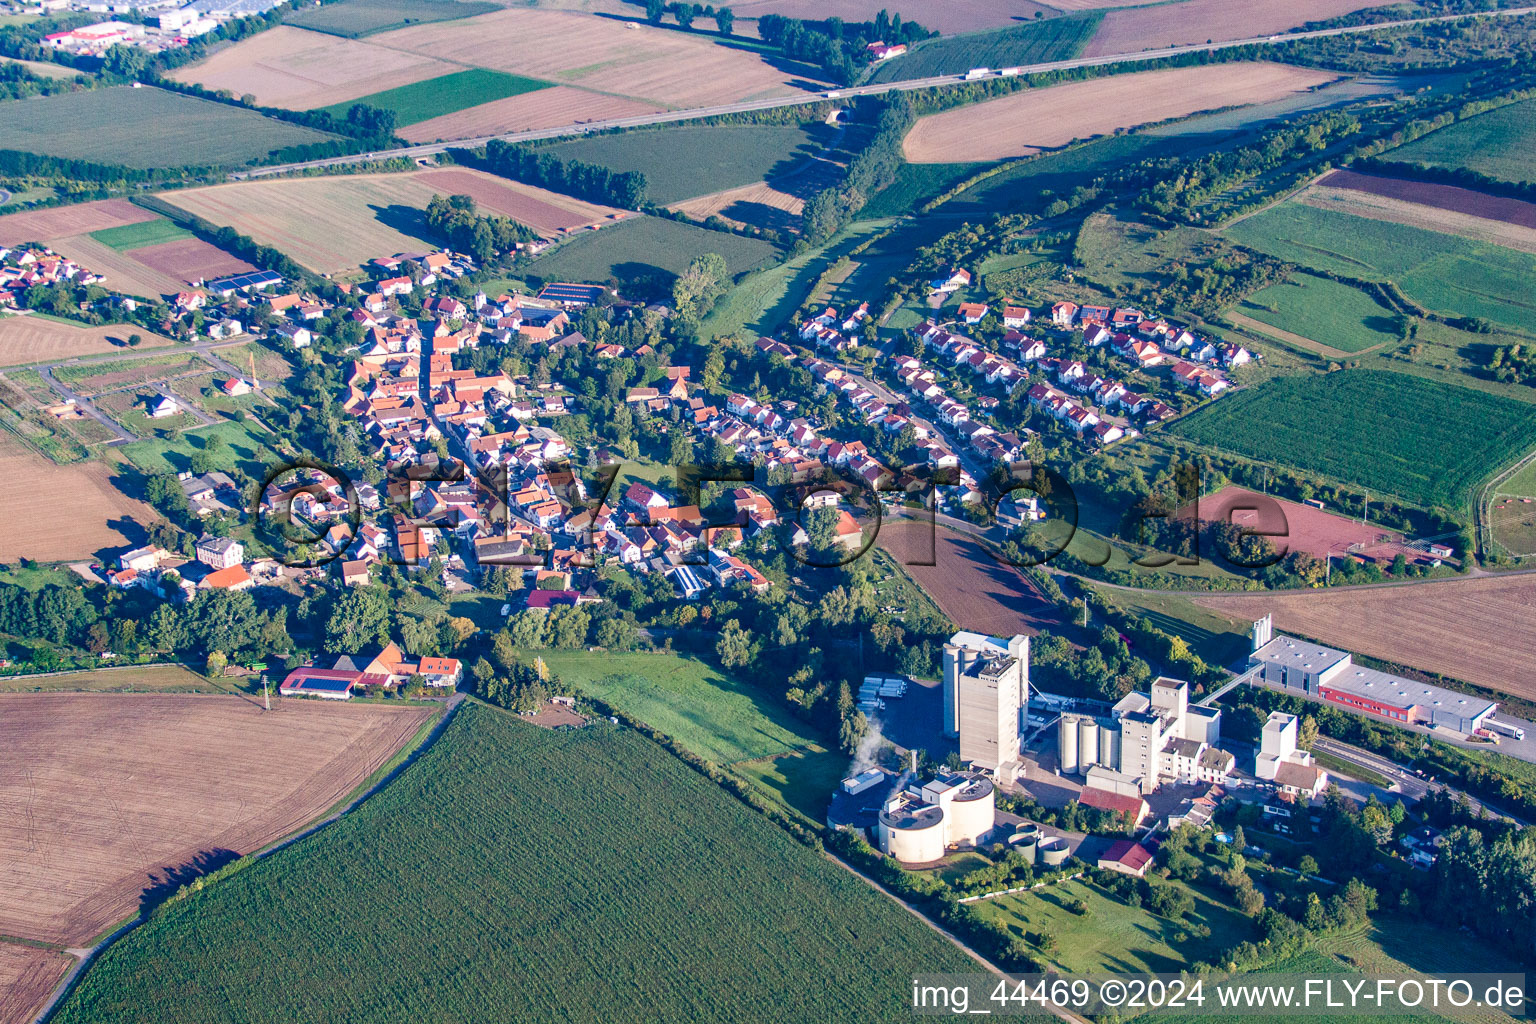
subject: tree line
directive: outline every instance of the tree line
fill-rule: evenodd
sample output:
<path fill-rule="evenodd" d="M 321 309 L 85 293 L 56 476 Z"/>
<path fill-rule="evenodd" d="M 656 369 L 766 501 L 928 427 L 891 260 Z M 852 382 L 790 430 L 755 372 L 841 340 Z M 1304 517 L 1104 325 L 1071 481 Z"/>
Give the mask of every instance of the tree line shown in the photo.
<path fill-rule="evenodd" d="M 557 191 L 592 202 L 640 210 L 645 202 L 647 182 L 644 173 L 633 171 L 616 171 L 603 166 L 572 159 L 562 159 L 551 153 L 492 139 L 482 151 L 459 149 L 449 150 L 455 159 L 505 177 Z"/>
<path fill-rule="evenodd" d="M 839 85 L 851 85 L 874 59 L 867 49 L 869 43 L 910 44 L 939 34 L 913 21 L 903 21 L 900 14 L 891 15 L 882 8 L 873 20 L 862 22 L 847 22 L 837 17 L 820 20 L 806 20 L 775 14 L 763 14 L 757 21 L 759 35 L 766 42 L 778 48 L 788 57 L 811 64 L 821 69 L 829 80 Z"/>
<path fill-rule="evenodd" d="M 878 113 L 874 118 L 874 132 L 868 142 L 850 162 L 843 181 L 817 193 L 807 200 L 802 211 L 803 240 L 812 244 L 825 240 L 849 223 L 875 194 L 892 183 L 903 161 L 902 142 L 917 117 L 912 101 L 906 93 L 898 93 L 887 99 L 878 100 Z"/>
<path fill-rule="evenodd" d="M 447 240 L 451 248 L 472 255 L 481 265 L 489 262 L 497 253 L 510 251 L 519 243 L 533 240 L 539 237 L 534 230 L 508 217 L 479 214 L 472 196 L 467 195 L 433 196 L 425 210 L 426 223 L 430 229 Z"/>

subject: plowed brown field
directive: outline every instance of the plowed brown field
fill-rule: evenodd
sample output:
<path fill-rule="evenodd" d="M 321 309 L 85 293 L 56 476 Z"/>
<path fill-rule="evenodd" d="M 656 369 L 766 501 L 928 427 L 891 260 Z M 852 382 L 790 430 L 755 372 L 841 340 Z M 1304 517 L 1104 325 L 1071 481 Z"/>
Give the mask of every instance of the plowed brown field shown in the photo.
<path fill-rule="evenodd" d="M 921 118 L 903 143 L 907 160 L 916 163 L 986 161 L 1023 156 L 1072 141 L 1204 110 L 1268 101 L 1336 79 L 1337 74 L 1272 63 L 1247 63 L 1201 66 L 1118 75 L 1023 92 Z"/>
<path fill-rule="evenodd" d="M 68 955 L 7 943 L 0 943 L 0 1024 L 30 1024 L 53 990 L 73 963 Z"/>
<path fill-rule="evenodd" d="M 1449 233 L 1536 253 L 1536 204 L 1448 185 L 1422 182 L 1335 170 L 1299 195 L 1300 201 L 1326 209 L 1338 209 L 1360 216 Z"/>
<path fill-rule="evenodd" d="M 928 539 L 929 523 L 885 520 L 881 528 L 877 542 L 887 550 L 960 628 L 996 635 L 1035 634 L 1044 629 L 1060 630 L 1064 624 L 1056 607 L 1039 594 L 1016 569 L 994 559 L 970 536 L 936 525 L 931 550 Z M 905 564 L 931 558 L 933 565 Z"/>
<path fill-rule="evenodd" d="M 130 254 L 133 259 L 154 271 L 185 284 L 253 271 L 254 266 L 196 237 L 157 244 L 132 250 Z"/>
<path fill-rule="evenodd" d="M 608 120 L 656 112 L 664 108 L 660 104 L 643 102 L 569 86 L 558 86 L 482 104 L 404 127 L 397 133 L 410 142 L 417 143 L 468 138 L 570 125 L 580 121 Z"/>
<path fill-rule="evenodd" d="M 1485 686 L 1532 700 L 1536 697 L 1536 586 L 1528 577 L 1457 579 L 1399 586 L 1241 595 L 1192 596 L 1193 603 L 1251 622 L 1273 610 L 1276 630 L 1298 633 L 1334 647 Z"/>
<path fill-rule="evenodd" d="M 186 286 L 180 279 L 159 272 L 137 260 L 136 253 L 115 250 L 87 234 L 79 234 L 55 239 L 51 243 L 53 248 L 91 271 L 101 274 L 107 287 L 133 295 L 153 299 L 182 290 Z"/>
<path fill-rule="evenodd" d="M 416 172 L 415 179 L 440 194 L 466 194 L 472 196 L 480 210 L 511 218 L 545 233 L 601 221 L 609 218 L 616 211 L 612 208 L 589 203 L 558 193 L 473 170 L 444 170 Z"/>
<path fill-rule="evenodd" d="M 433 713 L 429 708 L 284 701 L 264 713 L 260 701 L 232 696 L 129 694 L 13 694 L 0 696 L 0 748 L 8 752 L 0 767 L 0 857 L 6 865 L 7 885 L 0 889 L 0 932 L 48 942 L 79 944 L 138 911 L 145 889 L 178 883 L 179 874 L 195 861 L 203 865 L 251 852 L 304 826 L 354 789 L 394 754 Z"/>
<path fill-rule="evenodd" d="M 0 216 L 0 246 L 30 241 L 48 242 L 55 239 L 156 219 L 158 215 L 135 205 L 124 199 L 108 199 L 47 209 L 21 212 Z"/>
<path fill-rule="evenodd" d="M 76 326 L 33 316 L 0 317 L 0 367 L 11 366 L 117 351 L 126 351 L 126 339 L 131 334 L 138 334 L 142 340 L 140 350 L 172 344 L 171 340 L 141 328 L 118 325 L 91 327 Z"/>
<path fill-rule="evenodd" d="M 717 214 L 741 227 L 747 225 L 778 230 L 787 230 L 796 227 L 805 202 L 802 198 L 779 190 L 764 182 L 715 193 L 671 205 L 672 209 L 700 219 Z"/>
<path fill-rule="evenodd" d="M 95 461 L 61 467 L 33 453 L 8 433 L 0 432 L 0 477 L 7 485 L 0 488 L 0 563 L 25 557 L 46 562 L 86 558 L 110 548 L 142 543 L 143 529 L 161 517 L 151 507 L 127 496 L 112 483 L 116 467 Z M 67 514 L 40 514 L 40 508 L 67 509 Z"/>
<path fill-rule="evenodd" d="M 1108 11 L 1082 55 L 1088 57 L 1119 54 L 1176 45 L 1249 38 L 1280 32 L 1313 21 L 1326 20 L 1366 8 L 1380 6 L 1379 0 L 1183 0 L 1179 2 Z"/>

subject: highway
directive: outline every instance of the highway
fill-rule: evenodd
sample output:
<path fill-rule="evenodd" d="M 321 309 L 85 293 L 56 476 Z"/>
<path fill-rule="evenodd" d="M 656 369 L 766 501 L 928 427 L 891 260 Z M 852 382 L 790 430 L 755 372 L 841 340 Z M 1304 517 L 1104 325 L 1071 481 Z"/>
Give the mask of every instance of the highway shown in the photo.
<path fill-rule="evenodd" d="M 241 180 L 395 159 L 413 159 L 437 155 L 451 148 L 478 148 L 496 139 L 508 142 L 525 142 L 620 128 L 627 128 L 822 102 L 829 98 L 828 90 L 711 106 L 659 112 L 605 120 L 587 121 L 533 130 L 400 147 L 366 153 L 264 167 L 229 175 L 230 180 Z M 1456 14 L 1247 38 L 1222 42 L 1212 42 L 1020 66 L 1020 75 L 1124 63 L 1155 61 L 1188 53 L 1211 52 L 1252 45 L 1277 45 L 1297 41 L 1479 17 L 1511 17 L 1536 12 L 1536 5 L 1474 14 Z M 839 99 L 964 84 L 963 75 L 945 75 L 829 90 Z"/>

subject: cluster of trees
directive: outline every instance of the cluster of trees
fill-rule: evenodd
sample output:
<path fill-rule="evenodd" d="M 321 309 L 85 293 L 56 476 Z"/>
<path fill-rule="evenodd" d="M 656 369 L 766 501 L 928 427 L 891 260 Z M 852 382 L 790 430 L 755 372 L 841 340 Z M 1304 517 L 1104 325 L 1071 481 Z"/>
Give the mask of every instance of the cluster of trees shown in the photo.
<path fill-rule="evenodd" d="M 764 41 L 779 48 L 786 56 L 811 64 L 821 69 L 830 81 L 840 85 L 851 85 L 874 58 L 865 47 L 874 42 L 909 44 L 938 35 L 915 22 L 903 21 L 900 14 L 891 15 L 883 8 L 872 21 L 848 22 L 836 17 L 823 20 L 805 20 L 769 13 L 758 18 L 758 33 Z"/>
<path fill-rule="evenodd" d="M 452 150 L 452 155 L 464 162 L 481 165 L 487 170 L 506 177 L 558 191 L 593 202 L 639 210 L 644 205 L 647 183 L 645 174 L 634 171 L 617 172 L 603 166 L 575 160 L 563 160 L 553 154 L 499 140 L 490 140 L 482 154 L 466 150 Z"/>
<path fill-rule="evenodd" d="M 647 19 L 653 24 L 660 25 L 668 13 L 673 15 L 678 25 L 685 30 L 691 30 L 696 19 L 713 19 L 720 34 L 726 36 L 732 35 L 735 19 L 734 11 L 728 6 L 715 7 L 710 4 L 697 4 L 680 0 L 673 2 L 666 0 L 645 0 Z"/>
<path fill-rule="evenodd" d="M 89 87 L 90 83 L 83 75 L 72 78 L 47 78 L 34 74 L 25 64 L 5 62 L 0 64 L 0 100 L 25 98 L 77 91 Z"/>
<path fill-rule="evenodd" d="M 997 796 L 997 806 L 1006 811 L 1037 822 L 1067 830 L 1104 835 L 1134 835 L 1135 825 L 1130 815 L 1084 805 L 1076 800 L 1070 801 L 1060 809 L 1050 808 L 1040 804 L 1026 793 L 1012 794 L 999 792 Z"/>
<path fill-rule="evenodd" d="M 539 236 L 530 228 L 508 217 L 479 214 L 473 197 L 466 195 L 434 195 L 425 210 L 426 223 L 431 230 L 447 240 L 451 248 L 471 255 L 481 264 L 488 263 L 497 253 L 511 251 L 517 243 L 533 240 Z"/>
<path fill-rule="evenodd" d="M 1072 644 L 1064 637 L 1042 632 L 1031 643 L 1031 673 L 1040 676 L 1042 686 L 1054 692 L 1064 692 L 1113 701 L 1145 685 L 1152 677 L 1151 669 L 1145 660 L 1133 654 L 1113 627 L 1106 625 L 1099 632 L 1097 642 L 1080 653 L 1075 651 Z"/>
<path fill-rule="evenodd" d="M 1536 386 L 1536 347 L 1528 347 L 1523 344 L 1517 343 L 1510 346 L 1502 346 L 1495 349 L 1484 366 L 1498 381 L 1509 383 L 1515 383 Z"/>
<path fill-rule="evenodd" d="M 912 101 L 905 93 L 897 93 L 887 99 L 871 101 L 880 112 L 874 118 L 875 130 L 868 143 L 850 162 L 843 182 L 816 193 L 807 201 L 802 212 L 803 237 L 808 242 L 818 242 L 829 237 L 852 220 L 874 194 L 893 182 L 902 161 L 902 141 L 917 117 Z M 867 106 L 858 111 L 861 117 L 869 111 Z"/>

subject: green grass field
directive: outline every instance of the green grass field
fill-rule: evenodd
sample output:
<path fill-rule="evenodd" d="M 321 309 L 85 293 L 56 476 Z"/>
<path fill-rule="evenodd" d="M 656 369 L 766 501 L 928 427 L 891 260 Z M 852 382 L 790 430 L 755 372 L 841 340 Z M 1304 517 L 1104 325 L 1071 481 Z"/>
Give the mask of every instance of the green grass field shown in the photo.
<path fill-rule="evenodd" d="M 768 242 L 652 216 L 633 216 L 617 224 L 581 234 L 532 261 L 529 272 L 546 280 L 585 282 L 612 282 L 621 285 L 649 280 L 666 282 L 683 271 L 695 256 L 712 252 L 723 256 L 731 275 L 738 275 L 774 262 L 780 251 Z"/>
<path fill-rule="evenodd" d="M 663 653 L 621 653 L 553 650 L 540 653 L 548 665 L 563 680 L 666 733 L 696 753 L 722 765 L 784 753 L 813 746 L 818 738 L 813 731 L 770 700 L 769 695 L 721 673 L 699 659 Z"/>
<path fill-rule="evenodd" d="M 238 465 L 259 479 L 275 455 L 266 445 L 265 436 L 255 424 L 225 420 L 216 424 L 181 432 L 173 438 L 142 440 L 121 446 L 118 450 L 137 467 L 147 473 L 171 472 L 178 473 L 188 470 L 192 454 L 203 450 L 208 437 L 218 434 L 225 442 L 218 468 L 228 470 Z"/>
<path fill-rule="evenodd" d="M 552 83 L 481 68 L 473 68 L 363 96 L 322 109 L 341 119 L 355 103 L 396 112 L 398 125 L 405 126 L 482 104 L 550 87 Z M 444 0 L 427 0 L 434 4 Z"/>
<path fill-rule="evenodd" d="M 1056 937 L 1056 952 L 1042 956 L 1068 974 L 1175 973 L 1200 961 L 1208 962 L 1225 949 L 1252 936 L 1252 924 L 1237 911 L 1219 904 L 1198 890 L 1171 881 L 1193 895 L 1196 905 L 1192 920 L 1160 918 L 1143 909 L 1131 907 L 1084 881 L 1069 881 L 1034 892 L 996 898 L 971 904 L 983 917 L 1005 927 L 1017 939 L 1030 931 Z M 1066 906 L 1079 898 L 1088 901 L 1088 913 L 1079 917 Z M 1210 938 L 1197 938 L 1187 931 L 1197 924 L 1205 924 L 1211 928 Z M 1183 942 L 1176 937 L 1184 931 Z"/>
<path fill-rule="evenodd" d="M 690 126 L 631 131 L 558 143 L 539 149 L 562 159 L 598 164 L 620 172 L 639 171 L 647 177 L 646 199 L 660 206 L 780 176 L 803 163 L 806 158 L 819 151 L 834 130 L 823 124 L 804 125 L 758 125 Z"/>
<path fill-rule="evenodd" d="M 1401 339 L 1395 328 L 1395 314 L 1371 296 L 1355 287 L 1307 274 L 1295 274 L 1287 281 L 1262 289 L 1237 306 L 1236 311 L 1251 318 L 1342 351 L 1354 353 L 1383 344 L 1395 344 Z"/>
<path fill-rule="evenodd" d="M 187 165 L 238 166 L 284 147 L 327 141 L 332 135 L 265 116 L 250 110 L 149 87 L 135 88 L 123 86 L 31 98 L 0 104 L 0 136 L 7 148 L 46 155 L 142 169 Z"/>
<path fill-rule="evenodd" d="M 904 1018 L 913 973 L 976 971 L 974 962 L 908 912 L 847 871 L 808 849 L 640 735 L 601 723 L 572 733 L 540 730 L 502 712 L 472 704 L 463 708 L 439 740 L 394 782 L 334 825 L 165 909 L 105 952 L 61 1006 L 56 1024 L 264 1024 L 344 1020 L 354 1024 L 586 1021 L 871 1021 Z"/>
<path fill-rule="evenodd" d="M 192 233 L 166 218 L 157 219 L 105 229 L 91 233 L 93 239 L 117 251 L 128 251 L 153 245 L 194 237 Z"/>
<path fill-rule="evenodd" d="M 870 77 L 870 82 L 885 82 L 950 74 L 961 74 L 974 67 L 999 68 L 1066 60 L 1078 55 L 1094 33 L 1102 16 L 1101 12 L 1093 11 L 1030 22 L 996 30 L 941 37 L 915 45 L 907 54 L 884 62 Z"/>
<path fill-rule="evenodd" d="M 1382 159 L 1402 161 L 1452 169 L 1463 168 L 1510 182 L 1536 182 L 1536 100 L 1525 100 L 1455 123 L 1382 155 Z"/>
<path fill-rule="evenodd" d="M 1178 437 L 1247 457 L 1284 464 L 1392 494 L 1423 506 L 1460 507 L 1476 482 L 1530 446 L 1536 426 L 1536 408 L 1514 400 L 1417 377 L 1380 370 L 1344 370 L 1329 374 L 1285 376 L 1224 397 L 1175 422 L 1170 429 Z"/>
<path fill-rule="evenodd" d="M 1536 256 L 1452 235 L 1313 207 L 1297 202 L 1286 202 L 1235 224 L 1224 232 L 1236 242 L 1306 266 L 1359 279 L 1393 281 L 1412 299 L 1431 310 L 1485 319 L 1536 332 L 1536 301 L 1532 297 L 1530 283 L 1536 276 Z"/>
<path fill-rule="evenodd" d="M 904 163 L 898 168 L 894 182 L 871 198 L 859 215 L 864 218 L 892 217 L 908 215 L 968 177 L 979 172 L 988 165 L 983 162 L 943 164 L 916 164 Z"/>
<path fill-rule="evenodd" d="M 346 38 L 356 38 L 413 25 L 465 18 L 501 9 L 501 5 L 480 0 L 340 0 L 322 6 L 302 8 L 294 13 L 284 14 L 283 23 Z"/>

